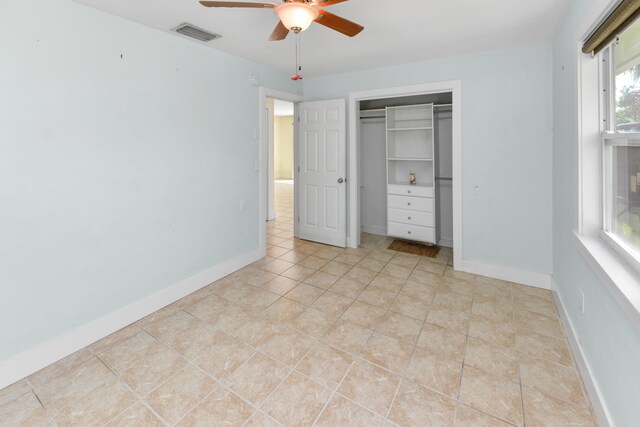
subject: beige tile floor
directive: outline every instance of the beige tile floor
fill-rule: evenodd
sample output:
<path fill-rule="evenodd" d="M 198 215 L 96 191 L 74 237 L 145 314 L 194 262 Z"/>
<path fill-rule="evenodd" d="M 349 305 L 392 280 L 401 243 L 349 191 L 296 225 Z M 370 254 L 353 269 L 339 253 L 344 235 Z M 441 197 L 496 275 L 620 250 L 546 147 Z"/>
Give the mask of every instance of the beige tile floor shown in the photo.
<path fill-rule="evenodd" d="M 413 426 L 586 426 L 595 424 L 576 366 L 563 332 L 551 294 L 542 290 L 454 271 L 450 266 L 451 250 L 443 250 L 436 259 L 428 259 L 387 250 L 388 239 L 365 234 L 362 248 L 345 250 L 293 239 L 291 185 L 277 184 L 277 220 L 268 224 L 268 257 L 233 274 L 0 391 L 0 425 L 117 426 L 165 425 L 326 426 L 394 425 Z"/>

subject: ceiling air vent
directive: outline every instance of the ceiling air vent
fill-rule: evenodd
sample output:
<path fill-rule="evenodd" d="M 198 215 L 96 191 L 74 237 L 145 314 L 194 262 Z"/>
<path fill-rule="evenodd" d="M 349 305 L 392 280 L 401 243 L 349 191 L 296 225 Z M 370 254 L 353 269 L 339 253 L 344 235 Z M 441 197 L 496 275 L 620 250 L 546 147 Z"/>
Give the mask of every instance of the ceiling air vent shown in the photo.
<path fill-rule="evenodd" d="M 187 23 L 186 23 L 174 28 L 174 31 L 186 36 L 205 42 L 207 42 L 223 37 L 217 34 L 211 33 Z"/>

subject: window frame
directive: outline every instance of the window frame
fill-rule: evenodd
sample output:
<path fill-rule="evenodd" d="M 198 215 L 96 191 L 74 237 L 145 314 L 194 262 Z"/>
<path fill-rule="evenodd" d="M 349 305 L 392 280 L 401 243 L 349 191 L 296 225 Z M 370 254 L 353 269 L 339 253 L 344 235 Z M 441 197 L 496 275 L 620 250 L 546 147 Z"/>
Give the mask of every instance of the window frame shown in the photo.
<path fill-rule="evenodd" d="M 611 0 L 606 4 L 593 8 L 584 19 L 581 26 L 575 31 L 574 65 L 575 63 L 576 120 L 574 124 L 577 181 L 575 187 L 577 197 L 575 215 L 575 228 L 572 233 L 577 251 L 600 283 L 634 327 L 640 329 L 640 273 L 625 261 L 624 257 L 614 250 L 615 245 L 609 245 L 601 234 L 602 216 L 602 133 L 606 125 L 605 120 L 612 120 L 603 115 L 602 109 L 604 92 L 602 76 L 604 66 L 601 55 L 590 55 L 582 52 L 583 43 L 595 30 L 597 23 L 602 22 L 618 4 L 618 0 Z M 579 283 L 572 284 L 579 287 Z"/>
<path fill-rule="evenodd" d="M 628 142 L 635 141 L 640 141 L 640 132 L 616 132 L 615 109 L 616 104 L 615 95 L 615 82 L 613 50 L 613 44 L 617 43 L 617 39 L 597 55 L 600 63 L 599 72 L 600 93 L 601 93 L 599 105 L 601 130 L 600 134 L 601 154 L 600 181 L 601 185 L 600 192 L 600 225 L 599 236 L 608 246 L 640 275 L 640 252 L 631 247 L 611 232 L 611 220 L 609 216 L 610 202 L 607 198 L 613 183 L 611 179 L 611 160 L 607 152 L 610 146 L 622 141 Z M 630 145 L 640 145 L 638 142 Z"/>

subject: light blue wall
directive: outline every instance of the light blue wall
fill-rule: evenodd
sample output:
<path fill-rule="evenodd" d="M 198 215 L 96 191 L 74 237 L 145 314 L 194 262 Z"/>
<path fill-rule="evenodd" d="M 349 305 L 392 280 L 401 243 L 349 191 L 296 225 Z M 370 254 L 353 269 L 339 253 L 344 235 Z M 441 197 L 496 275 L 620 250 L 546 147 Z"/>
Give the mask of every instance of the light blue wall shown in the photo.
<path fill-rule="evenodd" d="M 577 143 L 578 98 L 577 67 L 578 43 L 584 35 L 584 29 L 594 23 L 584 22 L 589 10 L 603 12 L 609 1 L 601 0 L 580 0 L 574 2 L 555 38 L 553 46 L 554 110 L 553 178 L 554 232 L 554 276 L 566 309 L 573 323 L 587 358 L 616 426 L 638 426 L 640 421 L 640 331 L 634 328 L 578 251 L 573 232 L 577 227 L 578 207 L 578 174 Z M 581 290 L 585 295 L 586 314 L 581 314 L 579 304 Z"/>
<path fill-rule="evenodd" d="M 552 273 L 551 154 L 552 128 L 551 43 L 526 46 L 522 48 L 475 54 L 325 77 L 311 78 L 304 81 L 305 100 L 348 98 L 349 92 L 450 80 L 462 80 L 462 116 L 463 255 L 464 259 L 526 271 L 547 274 Z"/>
<path fill-rule="evenodd" d="M 254 161 L 259 159 L 259 145 L 252 132 L 259 127 L 258 90 L 248 82 L 252 73 L 260 76 L 264 85 L 279 90 L 302 93 L 300 85 L 292 84 L 287 75 L 171 35 L 99 12 L 67 0 L 28 1 L 2 0 L 0 10 L 0 362 L 48 340 L 258 247 L 258 173 L 254 171 Z M 248 211 L 239 213 L 239 200 L 248 199 Z"/>

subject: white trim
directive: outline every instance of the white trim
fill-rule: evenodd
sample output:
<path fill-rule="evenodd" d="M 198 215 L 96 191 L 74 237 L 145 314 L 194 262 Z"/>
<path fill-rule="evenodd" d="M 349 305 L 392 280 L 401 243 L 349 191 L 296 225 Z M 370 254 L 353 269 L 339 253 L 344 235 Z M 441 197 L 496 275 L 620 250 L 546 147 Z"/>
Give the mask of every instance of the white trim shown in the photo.
<path fill-rule="evenodd" d="M 604 399 L 603 394 L 594 376 L 573 324 L 567 312 L 556 283 L 552 276 L 551 281 L 551 288 L 554 299 L 568 340 L 586 389 L 586 391 L 599 425 L 604 427 L 614 425 L 610 412 Z"/>
<path fill-rule="evenodd" d="M 531 286 L 544 289 L 551 289 L 551 275 L 547 274 L 531 272 L 499 266 L 487 264 L 475 261 L 463 260 L 459 270 L 469 273 Z"/>
<path fill-rule="evenodd" d="M 267 144 L 267 161 L 266 165 L 267 171 L 267 220 L 270 221 L 276 219 L 275 202 L 274 170 L 275 162 L 275 142 L 274 114 L 275 108 L 273 98 L 267 98 L 265 101 L 265 110 L 261 113 L 266 115 L 265 119 Z"/>
<path fill-rule="evenodd" d="M 640 273 L 640 257 L 638 254 L 638 250 L 629 246 L 627 242 L 622 241 L 619 237 L 610 232 L 602 230 L 599 236 L 622 260 L 633 268 L 638 276 Z"/>
<path fill-rule="evenodd" d="M 88 323 L 1 363 L 0 364 L 0 389 L 10 385 L 67 356 L 74 353 L 99 340 L 198 290 L 225 276 L 258 260 L 264 256 L 259 249 L 237 257 L 198 274 L 168 288 L 144 298 L 134 303 Z"/>
<path fill-rule="evenodd" d="M 449 239 L 443 239 L 441 238 L 437 243 L 438 246 L 441 246 L 451 248 L 453 249 L 453 240 Z"/>
<path fill-rule="evenodd" d="M 577 110 L 576 133 L 578 140 L 576 148 L 578 161 L 578 180 L 576 189 L 578 197 L 578 210 L 577 215 L 578 231 L 582 234 L 598 234 L 602 223 L 601 198 L 602 180 L 602 152 L 600 139 L 602 118 L 600 106 L 602 93 L 600 74 L 602 70 L 602 65 L 598 59 L 600 56 L 592 57 L 581 52 L 583 42 L 611 12 L 619 4 L 619 0 L 596 0 L 593 5 L 574 34 L 576 41 L 575 49 L 577 68 L 576 82 L 577 100 Z"/>
<path fill-rule="evenodd" d="M 387 229 L 383 227 L 369 226 L 363 226 L 365 225 L 361 226 L 361 232 L 377 235 L 382 236 L 387 236 Z"/>
<path fill-rule="evenodd" d="M 259 240 L 259 248 L 261 249 L 263 256 L 266 255 L 266 220 L 268 213 L 268 192 L 267 185 L 269 181 L 265 175 L 269 173 L 267 165 L 269 164 L 268 153 L 268 138 L 265 134 L 267 129 L 265 109 L 266 109 L 266 98 L 272 98 L 297 103 L 303 101 L 303 96 L 276 90 L 264 87 L 260 87 L 259 92 L 259 160 L 259 185 L 260 203 L 259 226 L 260 233 Z M 294 136 L 294 156 L 295 154 L 296 137 Z M 297 117 L 297 109 L 294 105 L 295 113 Z M 297 135 L 296 129 L 293 134 Z"/>
<path fill-rule="evenodd" d="M 579 251 L 595 273 L 599 280 L 623 312 L 632 323 L 636 329 L 640 330 L 640 274 L 629 265 L 624 262 L 616 252 L 599 237 L 586 236 L 574 233 Z"/>
<path fill-rule="evenodd" d="M 601 120 L 600 111 L 600 94 L 601 90 L 599 81 L 600 65 L 598 59 L 581 53 L 578 44 L 577 48 L 578 54 L 578 121 L 577 125 L 578 141 L 577 147 L 578 165 L 578 180 L 577 184 L 578 204 L 578 226 L 581 233 L 594 234 L 599 232 L 602 221 L 601 217 L 602 159 L 602 150 L 600 138 L 601 129 L 600 124 Z"/>
<path fill-rule="evenodd" d="M 463 256 L 462 237 L 463 233 L 462 212 L 463 203 L 462 198 L 462 84 L 460 80 L 454 80 L 416 85 L 369 90 L 349 93 L 349 128 L 348 151 L 348 208 L 349 216 L 347 224 L 347 244 L 350 248 L 359 246 L 360 235 L 357 231 L 361 230 L 360 223 L 360 189 L 358 165 L 358 133 L 360 128 L 358 124 L 359 116 L 357 107 L 358 102 L 363 100 L 447 92 L 452 92 L 452 118 L 453 128 L 452 139 L 453 163 L 452 167 L 453 189 L 453 214 L 454 268 L 459 269 L 462 264 Z"/>

